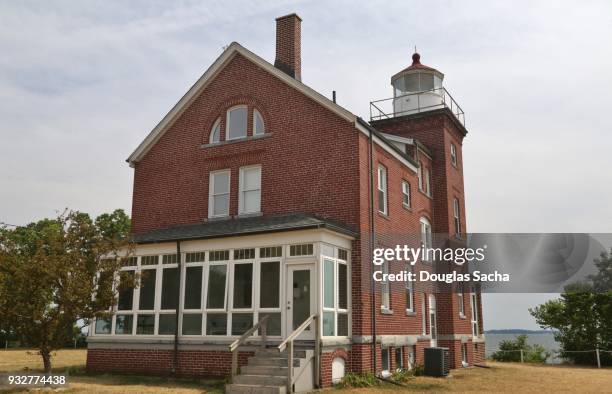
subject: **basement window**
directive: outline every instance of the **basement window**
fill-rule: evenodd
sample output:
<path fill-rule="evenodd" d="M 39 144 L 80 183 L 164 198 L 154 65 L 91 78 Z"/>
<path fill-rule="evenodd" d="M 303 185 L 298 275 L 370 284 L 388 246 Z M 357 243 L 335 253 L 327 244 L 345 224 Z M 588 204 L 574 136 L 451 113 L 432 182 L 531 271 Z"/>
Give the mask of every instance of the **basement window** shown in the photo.
<path fill-rule="evenodd" d="M 390 376 L 390 360 L 389 349 L 388 347 L 386 348 L 382 348 L 381 353 L 381 361 L 382 377 L 386 377 Z"/>

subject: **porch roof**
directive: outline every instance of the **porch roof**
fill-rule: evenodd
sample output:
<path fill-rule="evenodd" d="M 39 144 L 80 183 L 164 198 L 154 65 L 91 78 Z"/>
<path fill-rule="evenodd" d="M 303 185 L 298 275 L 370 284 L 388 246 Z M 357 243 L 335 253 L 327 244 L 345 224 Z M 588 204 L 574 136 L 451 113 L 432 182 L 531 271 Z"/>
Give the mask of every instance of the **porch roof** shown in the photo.
<path fill-rule="evenodd" d="M 314 215 L 301 213 L 292 213 L 292 214 L 244 217 L 221 220 L 212 220 L 202 223 L 178 226 L 132 235 L 132 241 L 139 244 L 186 240 L 205 239 L 266 233 L 308 229 L 323 228 L 356 238 L 358 237 L 358 231 L 345 224 L 334 220 L 320 218 Z"/>

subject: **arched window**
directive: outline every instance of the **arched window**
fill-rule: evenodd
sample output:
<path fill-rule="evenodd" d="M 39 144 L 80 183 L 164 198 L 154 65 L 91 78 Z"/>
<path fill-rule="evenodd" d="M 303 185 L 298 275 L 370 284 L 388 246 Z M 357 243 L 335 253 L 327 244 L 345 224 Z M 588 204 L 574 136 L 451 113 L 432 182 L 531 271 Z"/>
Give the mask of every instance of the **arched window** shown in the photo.
<path fill-rule="evenodd" d="M 264 123 L 263 118 L 260 113 L 256 110 L 254 110 L 253 113 L 253 134 L 256 135 L 264 134 L 265 132 L 265 127 Z"/>
<path fill-rule="evenodd" d="M 211 130 L 209 141 L 211 143 L 216 143 L 220 142 L 221 127 L 220 126 L 220 118 L 218 118 L 213 125 L 213 126 Z"/>
<path fill-rule="evenodd" d="M 227 131 L 226 140 L 238 139 L 247 137 L 247 118 L 248 110 L 246 105 L 240 105 L 242 106 L 231 107 L 227 112 L 226 133 Z"/>

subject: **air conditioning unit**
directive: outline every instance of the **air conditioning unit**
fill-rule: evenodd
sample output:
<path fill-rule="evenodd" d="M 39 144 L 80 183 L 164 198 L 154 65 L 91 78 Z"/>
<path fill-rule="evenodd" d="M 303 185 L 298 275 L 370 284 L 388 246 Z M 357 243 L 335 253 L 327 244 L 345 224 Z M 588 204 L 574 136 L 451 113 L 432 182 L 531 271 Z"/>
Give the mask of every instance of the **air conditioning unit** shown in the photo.
<path fill-rule="evenodd" d="M 428 376 L 440 377 L 444 377 L 449 374 L 450 364 L 450 354 L 448 348 L 438 347 L 430 347 L 424 349 L 424 374 Z"/>

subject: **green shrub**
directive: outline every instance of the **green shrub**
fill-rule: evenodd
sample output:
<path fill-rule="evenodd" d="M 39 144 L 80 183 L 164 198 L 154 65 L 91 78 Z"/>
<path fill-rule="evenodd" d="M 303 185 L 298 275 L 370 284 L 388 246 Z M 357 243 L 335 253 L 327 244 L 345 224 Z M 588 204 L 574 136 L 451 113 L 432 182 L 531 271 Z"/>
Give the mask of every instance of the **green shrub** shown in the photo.
<path fill-rule="evenodd" d="M 371 387 L 379 385 L 379 382 L 375 375 L 370 372 L 364 373 L 348 373 L 344 376 L 340 382 L 336 384 L 336 388 L 347 388 L 351 387 L 355 388 L 362 387 Z"/>
<path fill-rule="evenodd" d="M 411 379 L 413 379 L 415 375 L 414 370 L 400 369 L 392 374 L 390 378 L 393 381 L 397 383 L 404 383 Z"/>
<path fill-rule="evenodd" d="M 499 350 L 491 355 L 491 358 L 496 361 L 507 362 L 521 362 L 521 354 L 520 350 L 523 350 L 523 358 L 524 362 L 533 363 L 545 363 L 551 354 L 550 352 L 540 345 L 529 345 L 527 342 L 527 335 L 522 335 L 516 336 L 516 340 L 505 340 L 500 343 Z"/>

